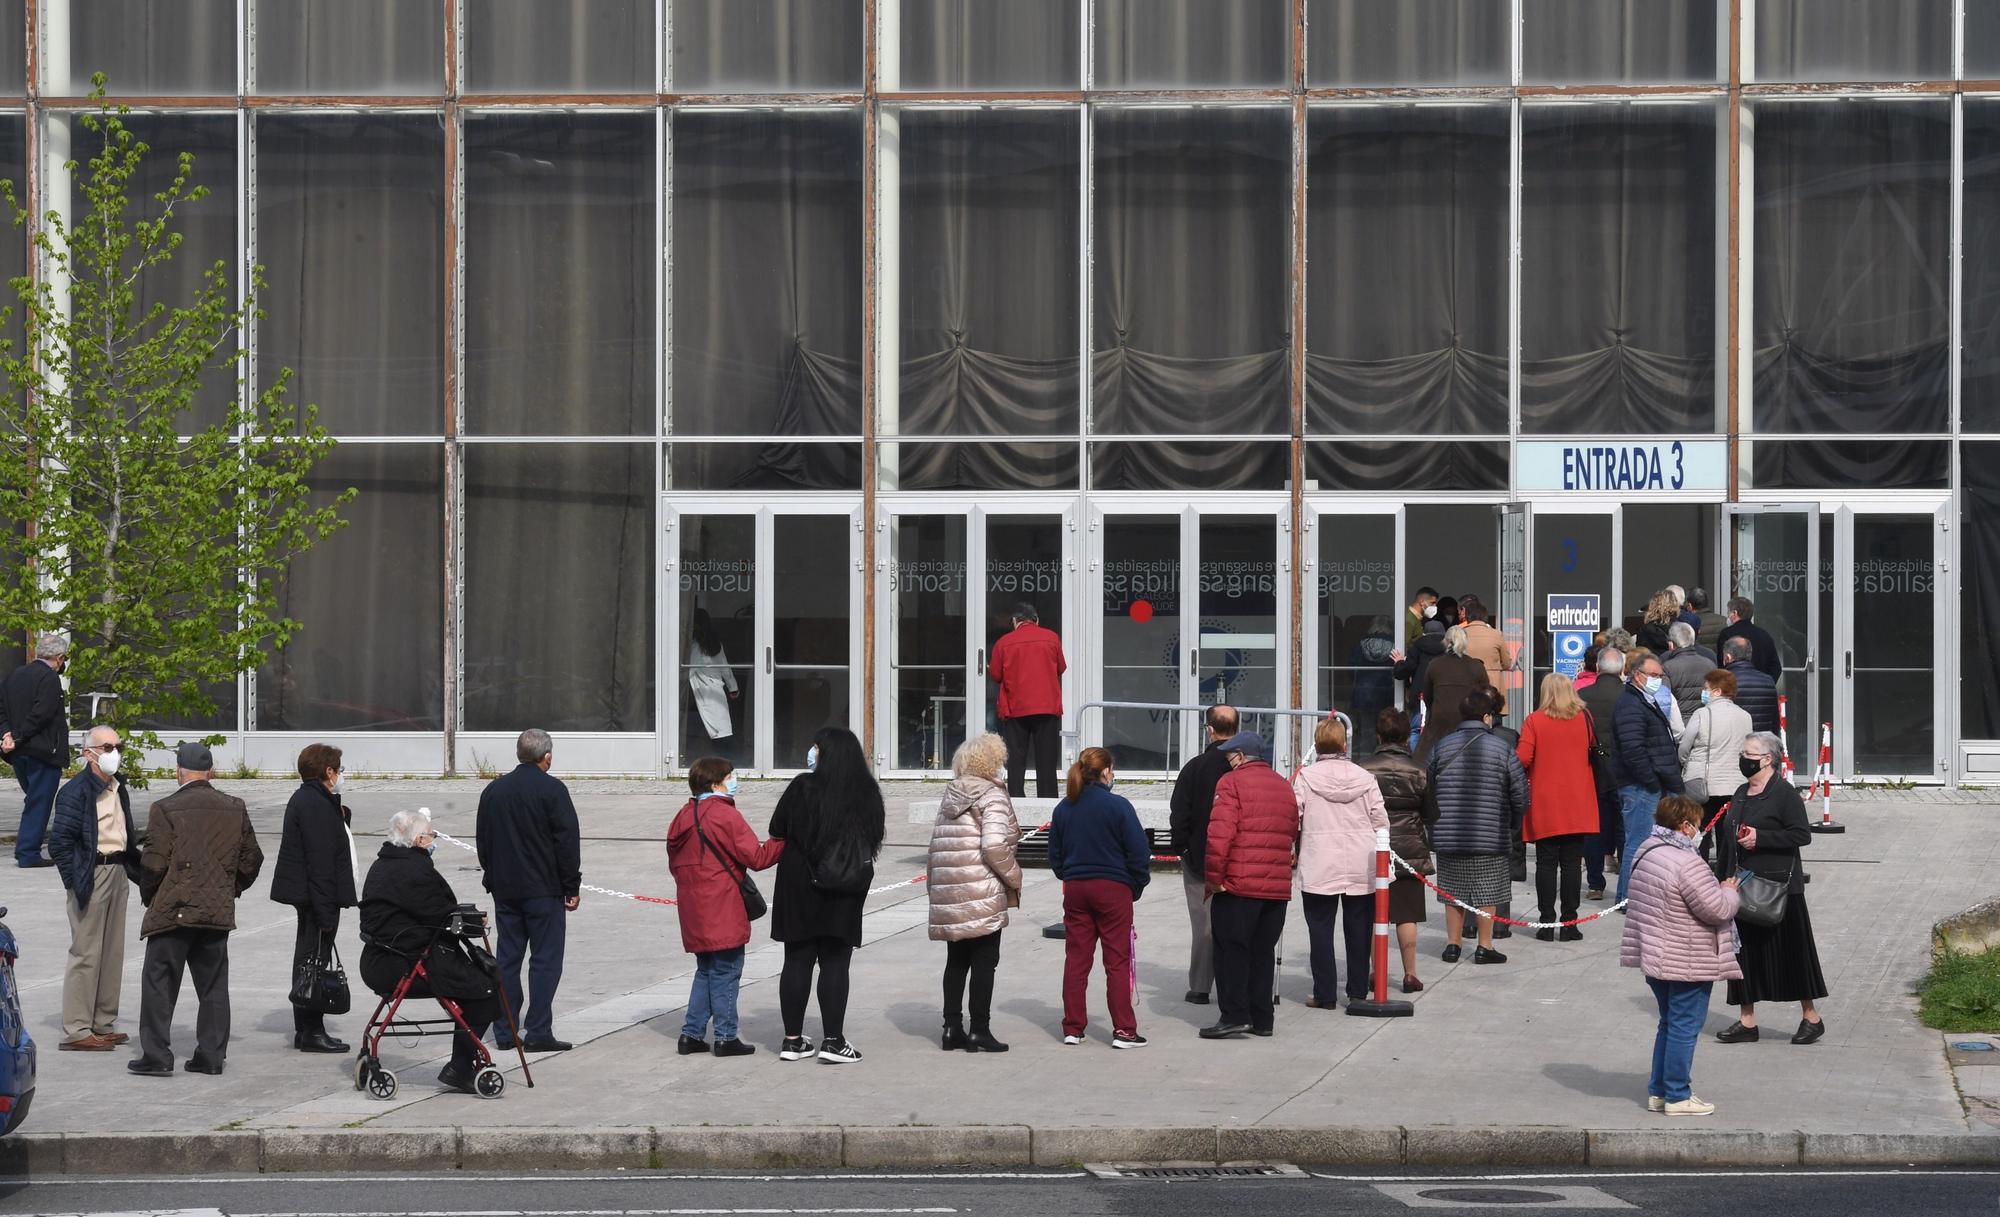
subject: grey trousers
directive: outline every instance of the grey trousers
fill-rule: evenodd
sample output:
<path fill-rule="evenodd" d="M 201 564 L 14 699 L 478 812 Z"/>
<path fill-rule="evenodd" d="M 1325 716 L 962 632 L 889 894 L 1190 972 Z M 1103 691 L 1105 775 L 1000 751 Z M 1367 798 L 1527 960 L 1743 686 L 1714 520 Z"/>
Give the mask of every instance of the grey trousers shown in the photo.
<path fill-rule="evenodd" d="M 126 921 L 129 880 L 122 866 L 96 865 L 89 904 L 80 910 L 71 892 L 63 891 L 72 936 L 63 986 L 63 1042 L 73 1042 L 112 1030 L 118 1015 L 127 930 Z"/>
<path fill-rule="evenodd" d="M 1188 977 L 1188 992 L 1206 995 L 1212 991 L 1214 980 L 1214 948 L 1205 889 L 1205 874 L 1200 866 L 1188 869 L 1184 859 L 1182 874 L 1191 927 L 1190 959 Z"/>
<path fill-rule="evenodd" d="M 228 930 L 191 928 L 158 932 L 146 940 L 141 982 L 140 1044 L 142 1060 L 171 1068 L 175 1060 L 171 1044 L 171 1028 L 184 974 L 191 977 L 198 1001 L 195 1050 L 190 1059 L 217 1066 L 224 1064 L 231 1023 L 228 988 Z"/>

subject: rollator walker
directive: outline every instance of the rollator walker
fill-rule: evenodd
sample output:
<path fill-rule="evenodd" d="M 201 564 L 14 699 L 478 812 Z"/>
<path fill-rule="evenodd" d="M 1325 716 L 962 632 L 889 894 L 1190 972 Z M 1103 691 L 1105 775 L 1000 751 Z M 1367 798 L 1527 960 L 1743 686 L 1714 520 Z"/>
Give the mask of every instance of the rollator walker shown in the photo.
<path fill-rule="evenodd" d="M 355 1088 L 383 1101 L 394 1099 L 399 1087 L 396 1075 L 380 1063 L 380 1048 L 383 1037 L 391 1034 L 402 1040 L 463 1032 L 475 1044 L 474 1091 L 479 1098 L 496 1099 L 505 1091 L 506 1082 L 485 1042 L 474 1036 L 456 999 L 433 995 L 446 1017 L 430 1019 L 398 1018 L 398 1013 L 415 983 L 430 976 L 428 961 L 441 942 L 459 942 L 474 966 L 493 978 L 506 1026 L 520 1060 L 524 1080 L 530 1088 L 534 1087 L 523 1044 L 492 953 L 486 914 L 473 905 L 461 904 L 455 908 L 447 925 L 436 928 L 391 992 L 379 1000 L 363 1031 L 354 1073 Z M 395 944 L 381 943 L 385 948 L 396 950 Z"/>

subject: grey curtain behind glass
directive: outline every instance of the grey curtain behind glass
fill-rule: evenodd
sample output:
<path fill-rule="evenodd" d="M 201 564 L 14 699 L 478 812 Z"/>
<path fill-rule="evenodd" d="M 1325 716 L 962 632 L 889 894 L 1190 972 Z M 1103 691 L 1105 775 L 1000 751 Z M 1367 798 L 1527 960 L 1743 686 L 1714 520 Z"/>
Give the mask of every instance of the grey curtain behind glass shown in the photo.
<path fill-rule="evenodd" d="M 1948 427 L 1948 248 L 1950 199 L 1950 102 L 1927 100 L 1812 100 L 1753 106 L 1755 129 L 1754 395 L 1756 431 L 1886 433 L 1942 431 Z"/>
<path fill-rule="evenodd" d="M 436 0 L 268 0 L 257 7 L 255 91 L 266 94 L 309 93 L 437 93 L 443 89 L 443 19 Z"/>
<path fill-rule="evenodd" d="M 1331 491 L 1507 491 L 1510 457 L 1505 443 L 1451 443 L 1412 439 L 1408 441 L 1311 443 L 1306 446 L 1306 477 L 1317 480 L 1320 489 Z"/>
<path fill-rule="evenodd" d="M 984 442 L 932 443 L 895 442 L 897 477 L 896 488 L 904 491 L 927 490 L 1076 490 L 1079 485 L 1079 462 L 1077 441 L 1027 442 L 998 437 Z"/>
<path fill-rule="evenodd" d="M 1511 78 L 1510 0 L 1308 0 L 1308 79 L 1317 86 L 1346 86 L 1444 84 L 1472 85 L 1507 84 Z"/>
<path fill-rule="evenodd" d="M 1960 461 L 1963 480 L 1961 516 L 1964 528 L 1961 550 L 1963 560 L 1960 627 L 1964 641 L 1962 693 L 1963 739 L 2000 740 L 2000 443 L 1963 444 Z"/>
<path fill-rule="evenodd" d="M 1967 99 L 1964 106 L 1964 173 L 1962 283 L 1963 333 L 1961 411 L 1965 431 L 2000 431 L 2000 101 Z"/>
<path fill-rule="evenodd" d="M 480 115 L 467 119 L 465 130 L 466 426 L 470 432 L 489 434 L 652 434 L 655 390 L 654 121 L 651 114 Z"/>
<path fill-rule="evenodd" d="M 1281 86 L 1291 70 L 1290 33 L 1291 17 L 1289 0 L 1097 0 L 1093 20 L 1094 39 L 1093 84 L 1096 88 Z"/>
<path fill-rule="evenodd" d="M 900 0 L 900 87 L 906 90 L 1076 88 L 1080 83 L 1080 0 Z"/>
<path fill-rule="evenodd" d="M 1527 106 L 1523 110 L 1522 415 L 1524 432 L 1697 434 L 1716 430 L 1716 107 L 1699 103 L 1685 105 Z"/>
<path fill-rule="evenodd" d="M 1523 76 L 1528 82 L 1566 84 L 1593 82 L 1648 83 L 1704 82 L 1718 80 L 1719 0 L 1523 0 Z"/>
<path fill-rule="evenodd" d="M 1949 441 L 1756 441 L 1753 447 L 1751 485 L 1759 490 L 1896 489 L 1946 489 L 1949 484 Z"/>
<path fill-rule="evenodd" d="M 671 86 L 676 92 L 859 91 L 862 85 L 864 16 L 862 0 L 671 0 L 672 58 Z"/>
<path fill-rule="evenodd" d="M 1289 431 L 1289 111 L 1262 108 L 1100 109 L 1095 113 L 1093 215 L 1093 430 L 1099 433 L 1280 434 Z"/>
<path fill-rule="evenodd" d="M 1322 433 L 1494 434 L 1507 431 L 1509 113 L 1505 106 L 1430 107 L 1338 105 L 1309 111 L 1307 429 Z"/>
<path fill-rule="evenodd" d="M 651 445 L 476 445 L 466 449 L 465 726 L 471 730 L 518 731 L 529 725 L 568 731 L 650 731 L 654 723 L 654 477 Z"/>
<path fill-rule="evenodd" d="M 656 44 L 654 0 L 595 0 L 574 4 L 552 4 L 544 0 L 467 0 L 464 25 L 465 89 L 475 92 L 554 92 L 599 93 L 652 92 L 656 86 L 654 67 Z"/>
<path fill-rule="evenodd" d="M 1953 0 L 1756 0 L 1754 25 L 1755 71 L 1758 81 L 1821 80 L 1916 80 L 1951 78 Z M 1990 6 L 1993 0 L 1968 0 L 1968 10 Z"/>
<path fill-rule="evenodd" d="M 857 435 L 861 432 L 861 132 L 859 111 L 842 108 L 823 112 L 679 110 L 674 117 L 672 430 L 677 435 Z M 782 473 L 803 479 L 781 484 L 823 487 L 839 476 L 824 463 L 836 455 L 814 446 L 773 444 L 759 452 L 760 478 Z"/>
<path fill-rule="evenodd" d="M 43 21 L 68 22 L 70 87 L 78 97 L 89 93 L 92 73 L 104 72 L 111 95 L 182 94 L 232 95 L 237 91 L 236 0 L 46 0 Z M 22 43 L 18 40 L 10 45 L 18 55 Z"/>
<path fill-rule="evenodd" d="M 1290 475 L 1290 448 L 1286 443 L 1265 441 L 1203 442 L 1091 443 L 1092 489 L 1101 490 L 1282 490 Z"/>

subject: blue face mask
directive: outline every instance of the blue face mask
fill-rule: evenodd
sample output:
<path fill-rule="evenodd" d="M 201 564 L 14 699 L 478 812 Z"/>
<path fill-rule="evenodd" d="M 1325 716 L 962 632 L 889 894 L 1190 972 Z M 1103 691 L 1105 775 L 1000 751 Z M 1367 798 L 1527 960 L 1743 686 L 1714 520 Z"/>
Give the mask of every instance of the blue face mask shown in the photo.
<path fill-rule="evenodd" d="M 1713 696 L 1713 691 L 1705 686 L 1701 692 L 1700 698 L 1701 704 L 1706 705 L 1711 703 Z"/>
<path fill-rule="evenodd" d="M 814 746 L 809 747 L 806 757 L 806 771 L 811 772 L 816 771 L 816 767 L 819 754 L 818 748 L 815 744 Z"/>
<path fill-rule="evenodd" d="M 725 780 L 725 789 L 724 793 L 729 797 L 734 798 L 738 791 L 740 783 L 736 774 L 732 771 Z"/>
<path fill-rule="evenodd" d="M 437 843 L 434 839 L 426 848 L 427 856 L 434 856 L 437 849 Z"/>

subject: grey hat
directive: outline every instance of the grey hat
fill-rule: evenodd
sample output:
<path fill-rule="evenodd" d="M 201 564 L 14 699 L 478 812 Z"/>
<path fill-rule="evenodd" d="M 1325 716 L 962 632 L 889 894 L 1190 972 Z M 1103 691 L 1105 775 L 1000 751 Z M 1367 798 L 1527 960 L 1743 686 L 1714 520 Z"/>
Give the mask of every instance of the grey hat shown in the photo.
<path fill-rule="evenodd" d="M 198 741 L 184 741 L 178 745 L 176 752 L 176 764 L 179 769 L 194 772 L 210 772 L 215 768 L 211 750 L 207 745 Z"/>
<path fill-rule="evenodd" d="M 1241 752 L 1247 757 L 1263 760 L 1268 760 L 1270 754 L 1268 745 L 1262 736 L 1254 732 L 1239 732 L 1221 744 L 1218 749 L 1224 753 Z"/>

